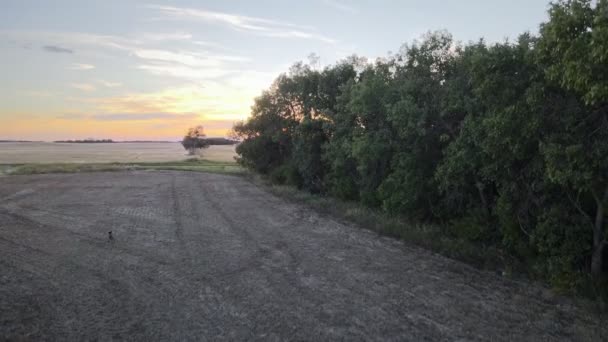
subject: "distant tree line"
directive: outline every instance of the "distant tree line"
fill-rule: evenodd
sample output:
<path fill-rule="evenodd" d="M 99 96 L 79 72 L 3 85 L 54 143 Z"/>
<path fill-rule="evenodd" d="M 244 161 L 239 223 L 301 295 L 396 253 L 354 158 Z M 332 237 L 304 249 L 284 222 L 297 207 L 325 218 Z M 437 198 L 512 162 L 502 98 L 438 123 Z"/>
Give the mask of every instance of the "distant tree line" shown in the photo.
<path fill-rule="evenodd" d="M 40 141 L 23 140 L 0 140 L 0 143 L 25 143 L 38 142 Z"/>
<path fill-rule="evenodd" d="M 608 259 L 606 219 L 608 211 L 608 1 L 570 0 L 551 4 L 548 22 L 542 24 L 538 37 L 524 32 L 515 42 L 458 44 L 447 32 L 429 33 L 420 41 L 404 45 L 400 51 L 371 64 L 355 56 L 320 70 L 298 62 L 256 100 L 249 120 L 235 124 L 233 133 L 243 141 L 237 146 L 239 163 L 267 176 L 275 182 L 295 185 L 308 191 L 360 202 L 368 206 L 415 220 L 440 224 L 447 235 L 498 248 L 507 260 L 515 260 L 528 266 L 531 272 L 559 287 L 571 289 L 582 285 L 588 279 L 599 279 L 608 272 Z"/>
<path fill-rule="evenodd" d="M 208 138 L 204 132 L 204 128 L 202 125 L 198 125 L 189 129 L 183 138 L 181 142 L 182 146 L 188 151 L 188 154 L 193 155 L 202 151 L 210 146 L 215 145 L 234 145 L 238 143 L 238 141 L 233 139 L 221 138 Z"/>
<path fill-rule="evenodd" d="M 56 143 L 113 143 L 115 142 L 111 139 L 85 139 L 83 140 L 61 140 L 53 141 Z"/>
<path fill-rule="evenodd" d="M 219 137 L 221 138 L 205 138 L 205 139 L 209 144 L 210 145 L 234 145 L 238 143 L 238 141 L 230 139 Z"/>

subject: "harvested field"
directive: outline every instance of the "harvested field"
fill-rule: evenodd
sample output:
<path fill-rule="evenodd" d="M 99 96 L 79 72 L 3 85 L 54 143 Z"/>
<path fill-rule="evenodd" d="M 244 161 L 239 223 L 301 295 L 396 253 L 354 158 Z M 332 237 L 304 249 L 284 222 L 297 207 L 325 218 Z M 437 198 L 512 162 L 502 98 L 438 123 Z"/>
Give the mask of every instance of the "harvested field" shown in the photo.
<path fill-rule="evenodd" d="M 0 143 L 0 164 L 41 163 L 96 163 L 119 162 L 154 162 L 177 161 L 192 158 L 186 154 L 180 143 L 60 143 L 16 143 L 10 142 L 8 143 Z M 212 161 L 225 162 L 234 162 L 235 152 L 235 146 L 226 145 L 211 146 L 203 152 L 201 158 Z"/>
<path fill-rule="evenodd" d="M 608 336 L 608 326 L 592 311 L 531 284 L 510 281 L 492 273 L 479 271 L 463 264 L 367 231 L 352 227 L 276 197 L 240 177 L 216 174 L 164 171 L 122 172 L 9 176 L 0 179 L 0 339 L 65 340 L 385 340 L 599 341 Z M 108 230 L 113 232 L 114 240 L 108 241 Z"/>

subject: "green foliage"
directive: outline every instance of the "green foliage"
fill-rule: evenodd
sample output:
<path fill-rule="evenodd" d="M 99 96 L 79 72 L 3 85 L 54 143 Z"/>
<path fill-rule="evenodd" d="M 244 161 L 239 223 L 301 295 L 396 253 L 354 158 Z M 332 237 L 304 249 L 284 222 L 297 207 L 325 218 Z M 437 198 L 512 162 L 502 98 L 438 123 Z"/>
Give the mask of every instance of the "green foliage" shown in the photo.
<path fill-rule="evenodd" d="M 295 186 L 299 188 L 303 187 L 302 186 L 302 178 L 298 172 L 298 169 L 291 164 L 284 164 L 270 171 L 269 178 L 273 183 L 281 185 L 288 185 Z"/>
<path fill-rule="evenodd" d="M 268 174 L 278 183 L 296 185 L 313 193 L 325 193 L 382 211 L 387 215 L 442 226 L 441 233 L 467 245 L 505 253 L 503 261 L 527 265 L 528 271 L 560 287 L 574 288 L 590 273 L 597 275 L 608 268 L 604 262 L 608 200 L 608 1 L 571 0 L 554 3 L 538 37 L 524 33 L 516 41 L 488 45 L 482 40 L 462 46 L 454 42 L 450 34 L 443 31 L 426 34 L 421 41 L 406 45 L 395 55 L 369 64 L 356 56 L 319 71 L 299 62 L 257 100 L 249 120 L 235 126 L 235 132 L 243 141 L 237 148 L 241 164 L 256 171 Z"/>
<path fill-rule="evenodd" d="M 324 188 L 324 177 L 326 168 L 322 157 L 322 148 L 326 141 L 326 136 L 323 127 L 323 121 L 310 118 L 305 118 L 298 127 L 294 135 L 294 147 L 292 159 L 296 166 L 297 171 L 301 178 L 302 182 L 301 186 L 312 192 L 321 192 Z"/>
<path fill-rule="evenodd" d="M 201 150 L 210 146 L 210 142 L 206 139 L 206 135 L 205 135 L 203 126 L 200 125 L 189 129 L 187 133 L 182 140 L 182 145 L 191 155 L 195 154 L 197 150 Z"/>
<path fill-rule="evenodd" d="M 579 285 L 577 276 L 584 267 L 588 257 L 587 251 L 591 250 L 591 239 L 580 238 L 585 236 L 589 237 L 588 224 L 567 206 L 555 206 L 546 209 L 539 218 L 539 222 L 532 237 L 532 242 L 536 245 L 539 256 L 539 262 L 535 265 L 539 273 L 548 275 L 551 282 L 563 288 L 573 288 Z"/>
<path fill-rule="evenodd" d="M 486 243 L 496 243 L 498 233 L 493 229 L 492 224 L 488 222 L 486 212 L 480 210 L 469 212 L 467 216 L 460 217 L 450 222 L 449 231 L 455 237 L 471 241 Z"/>
<path fill-rule="evenodd" d="M 557 82 L 566 89 L 574 91 L 581 95 L 587 104 L 593 105 L 607 102 L 608 96 L 608 0 L 599 0 L 594 7 L 592 0 L 586 0 L 566 1 L 562 0 L 554 4 L 549 12 L 551 20 L 541 26 L 541 32 L 542 38 L 539 45 L 540 53 L 542 60 L 547 66 L 547 74 L 549 78 Z"/>

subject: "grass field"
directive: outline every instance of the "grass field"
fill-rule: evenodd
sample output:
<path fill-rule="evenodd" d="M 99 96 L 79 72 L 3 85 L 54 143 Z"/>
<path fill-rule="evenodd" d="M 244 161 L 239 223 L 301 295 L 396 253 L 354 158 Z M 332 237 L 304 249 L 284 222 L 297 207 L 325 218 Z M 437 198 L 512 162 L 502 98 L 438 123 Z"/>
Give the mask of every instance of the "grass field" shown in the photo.
<path fill-rule="evenodd" d="M 0 164 L 0 175 L 17 175 L 34 174 L 57 173 L 92 172 L 112 171 L 135 170 L 164 170 L 187 171 L 205 172 L 239 174 L 245 171 L 234 162 L 222 162 L 203 160 L 190 160 L 190 161 L 125 163 L 52 163 L 38 164 L 34 163 L 30 164 Z"/>
<path fill-rule="evenodd" d="M 179 143 L 121 143 L 99 144 L 67 143 L 0 143 L 0 164 L 60 163 L 104 163 L 117 162 L 126 163 L 183 161 L 191 158 Z M 201 159 L 219 162 L 234 162 L 235 146 L 211 146 L 203 152 Z"/>
<path fill-rule="evenodd" d="M 42 143 L 0 143 L 0 175 L 84 172 L 132 170 L 172 170 L 229 173 L 240 173 L 244 170 L 236 164 L 234 159 L 236 155 L 234 146 L 212 146 L 204 151 L 201 156 L 194 158 L 186 154 L 179 143 L 135 143 L 89 144 Z"/>

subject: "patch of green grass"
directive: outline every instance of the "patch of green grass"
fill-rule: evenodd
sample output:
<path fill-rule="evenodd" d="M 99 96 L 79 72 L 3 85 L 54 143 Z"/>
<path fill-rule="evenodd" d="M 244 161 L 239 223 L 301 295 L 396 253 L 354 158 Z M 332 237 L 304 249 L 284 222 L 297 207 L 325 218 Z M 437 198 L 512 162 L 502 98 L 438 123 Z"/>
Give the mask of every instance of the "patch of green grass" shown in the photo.
<path fill-rule="evenodd" d="M 24 175 L 35 174 L 58 173 L 100 172 L 132 170 L 164 170 L 187 171 L 216 173 L 237 174 L 245 173 L 244 169 L 237 165 L 236 163 L 201 160 L 191 160 L 171 162 L 152 162 L 130 163 L 47 163 L 25 164 L 10 164 L 0 165 L 0 174 L 5 175 Z"/>
<path fill-rule="evenodd" d="M 3 165 L 3 173 L 7 175 L 22 175 L 33 174 L 58 173 L 92 172 L 111 171 L 125 170 L 127 168 L 123 166 L 114 164 L 79 164 L 69 163 L 63 164 L 23 164 Z"/>

